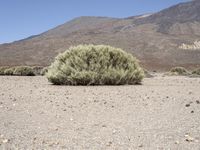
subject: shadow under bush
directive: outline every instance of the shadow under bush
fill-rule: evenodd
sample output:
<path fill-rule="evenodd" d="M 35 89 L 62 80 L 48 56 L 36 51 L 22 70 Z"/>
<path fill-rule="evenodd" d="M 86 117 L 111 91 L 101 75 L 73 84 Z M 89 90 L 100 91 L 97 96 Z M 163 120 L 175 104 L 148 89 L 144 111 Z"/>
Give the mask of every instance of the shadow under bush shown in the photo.
<path fill-rule="evenodd" d="M 56 85 L 113 85 L 136 84 L 140 84 L 144 76 L 143 70 L 139 65 L 136 59 L 132 55 L 127 53 L 121 49 L 108 46 L 100 45 L 94 46 L 96 45 L 78 45 L 80 46 L 70 48 L 65 52 L 57 56 L 54 62 L 50 66 L 46 75 L 49 81 Z"/>

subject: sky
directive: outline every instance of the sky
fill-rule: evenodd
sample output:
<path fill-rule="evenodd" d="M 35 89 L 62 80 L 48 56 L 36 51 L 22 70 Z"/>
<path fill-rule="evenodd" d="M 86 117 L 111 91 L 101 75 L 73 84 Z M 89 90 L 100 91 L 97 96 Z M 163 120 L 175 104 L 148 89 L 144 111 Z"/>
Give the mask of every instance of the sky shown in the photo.
<path fill-rule="evenodd" d="M 18 40 L 34 35 L 38 34 L 53 28 L 70 20 L 76 17 L 85 16 L 103 16 L 120 18 L 138 15 L 149 13 L 156 12 L 173 5 L 182 2 L 189 1 L 187 0 L 0 0 L 0 44 L 12 42 Z"/>

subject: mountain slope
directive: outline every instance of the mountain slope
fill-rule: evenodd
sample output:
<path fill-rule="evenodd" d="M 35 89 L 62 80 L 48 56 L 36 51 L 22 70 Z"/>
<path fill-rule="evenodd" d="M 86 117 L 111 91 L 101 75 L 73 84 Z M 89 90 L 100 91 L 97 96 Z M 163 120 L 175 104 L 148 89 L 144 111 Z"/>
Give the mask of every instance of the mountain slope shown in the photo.
<path fill-rule="evenodd" d="M 135 55 L 141 62 L 143 66 L 149 69 L 155 69 L 164 70 L 170 68 L 170 67 L 179 65 L 187 67 L 195 67 L 200 66 L 200 50 L 184 50 L 179 48 L 182 43 L 190 44 L 197 40 L 200 40 L 200 0 L 190 1 L 192 2 L 183 3 L 173 6 L 157 13 L 131 17 L 122 19 L 101 17 L 80 17 L 41 34 L 19 41 L 13 43 L 0 45 L 0 65 L 49 65 L 56 55 L 71 46 L 81 44 L 87 44 L 91 43 L 96 44 L 106 44 L 122 48 L 127 51 Z"/>

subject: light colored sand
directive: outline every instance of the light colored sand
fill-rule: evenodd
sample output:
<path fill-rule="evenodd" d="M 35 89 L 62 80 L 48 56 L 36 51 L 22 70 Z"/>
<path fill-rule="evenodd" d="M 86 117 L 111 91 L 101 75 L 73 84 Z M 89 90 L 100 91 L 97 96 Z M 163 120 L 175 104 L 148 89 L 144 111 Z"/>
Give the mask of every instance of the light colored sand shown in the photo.
<path fill-rule="evenodd" d="M 137 150 L 135 149 L 160 150 L 177 149 L 184 150 L 200 150 L 200 104 L 197 103 L 200 101 L 200 78 L 172 77 L 157 77 L 144 80 L 143 85 L 135 86 L 100 86 L 88 87 L 56 86 L 50 85 L 44 77 L 0 77 L 0 149 L 55 149 L 78 150 Z"/>

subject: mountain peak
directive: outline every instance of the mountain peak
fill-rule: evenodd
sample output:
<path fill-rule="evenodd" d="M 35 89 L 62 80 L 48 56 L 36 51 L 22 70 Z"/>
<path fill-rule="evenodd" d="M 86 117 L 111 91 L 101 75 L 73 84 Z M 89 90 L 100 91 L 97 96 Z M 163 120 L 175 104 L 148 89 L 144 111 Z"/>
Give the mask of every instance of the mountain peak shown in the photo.
<path fill-rule="evenodd" d="M 162 32 L 167 32 L 170 27 L 176 23 L 197 22 L 195 21 L 199 22 L 200 20 L 200 0 L 192 0 L 194 1 L 190 1 L 178 4 L 163 10 L 157 13 L 155 13 L 147 17 L 138 19 L 133 23 L 138 24 L 144 24 L 151 23 L 158 24 L 160 27 L 159 31 Z"/>

